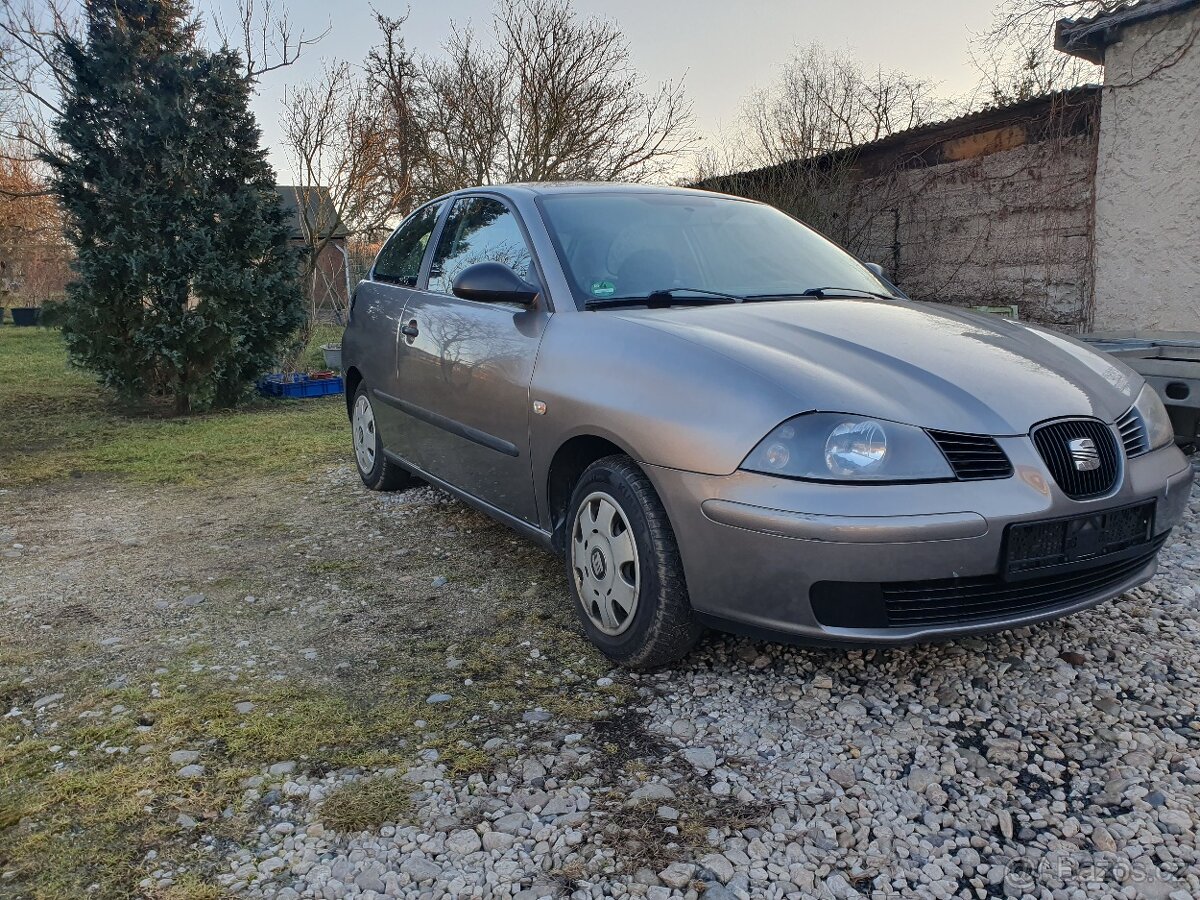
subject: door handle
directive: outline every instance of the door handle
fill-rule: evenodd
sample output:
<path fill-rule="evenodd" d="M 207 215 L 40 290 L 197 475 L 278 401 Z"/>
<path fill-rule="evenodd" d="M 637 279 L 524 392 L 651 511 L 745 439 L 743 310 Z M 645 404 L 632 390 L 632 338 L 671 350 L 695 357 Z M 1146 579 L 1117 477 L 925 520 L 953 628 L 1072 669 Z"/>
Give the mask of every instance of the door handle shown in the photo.
<path fill-rule="evenodd" d="M 402 334 L 411 339 L 416 338 L 419 334 L 419 329 L 416 320 L 412 320 L 400 329 Z"/>

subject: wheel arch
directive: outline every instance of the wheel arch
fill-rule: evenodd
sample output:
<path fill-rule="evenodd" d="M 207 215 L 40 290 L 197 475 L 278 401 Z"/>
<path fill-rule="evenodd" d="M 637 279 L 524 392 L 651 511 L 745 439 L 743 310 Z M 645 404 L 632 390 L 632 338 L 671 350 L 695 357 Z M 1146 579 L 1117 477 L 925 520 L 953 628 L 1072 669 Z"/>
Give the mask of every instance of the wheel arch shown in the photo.
<path fill-rule="evenodd" d="M 637 464 L 636 458 L 625 448 L 604 437 L 592 434 L 580 434 L 572 437 L 561 444 L 555 452 L 547 471 L 546 494 L 553 545 L 559 551 L 565 551 L 565 526 L 571 494 L 582 473 L 594 462 L 605 457 L 619 454 L 629 456 Z"/>
<path fill-rule="evenodd" d="M 345 388 L 344 393 L 346 408 L 348 418 L 352 417 L 353 411 L 354 397 L 359 387 L 363 380 L 363 376 L 357 367 L 352 366 L 344 371 L 344 384 Z"/>

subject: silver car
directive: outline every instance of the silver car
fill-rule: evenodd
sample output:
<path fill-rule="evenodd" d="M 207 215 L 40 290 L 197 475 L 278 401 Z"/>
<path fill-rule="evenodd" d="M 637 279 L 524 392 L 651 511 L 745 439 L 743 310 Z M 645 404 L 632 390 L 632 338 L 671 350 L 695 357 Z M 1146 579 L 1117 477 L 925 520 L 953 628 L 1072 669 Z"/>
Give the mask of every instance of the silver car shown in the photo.
<path fill-rule="evenodd" d="M 1133 370 L 1059 333 L 906 298 L 878 272 L 779 210 L 742 199 L 691 190 L 604 184 L 548 184 L 474 188 L 442 197 L 416 211 L 394 232 L 356 292 L 342 347 L 355 455 L 363 483 L 376 490 L 400 489 L 418 479 L 441 487 L 562 556 L 568 587 L 587 635 L 611 660 L 646 668 L 679 659 L 707 626 L 781 639 L 843 645 L 892 645 L 1019 626 L 1094 606 L 1150 579 L 1169 531 L 1181 519 L 1193 478 L 1161 402 Z"/>

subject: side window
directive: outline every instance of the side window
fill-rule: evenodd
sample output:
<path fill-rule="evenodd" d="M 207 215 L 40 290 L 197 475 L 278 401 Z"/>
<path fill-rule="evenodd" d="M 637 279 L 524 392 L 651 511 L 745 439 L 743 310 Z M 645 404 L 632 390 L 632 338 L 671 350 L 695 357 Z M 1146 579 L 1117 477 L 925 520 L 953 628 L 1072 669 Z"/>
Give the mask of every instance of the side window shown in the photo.
<path fill-rule="evenodd" d="M 440 204 L 431 204 L 410 217 L 395 233 L 382 248 L 375 262 L 373 279 L 411 287 L 415 287 L 424 253 L 436 224 Z"/>
<path fill-rule="evenodd" d="M 531 254 L 514 214 L 499 200 L 478 197 L 458 199 L 451 210 L 438 244 L 430 273 L 428 290 L 449 295 L 455 276 L 468 266 L 482 262 L 498 262 L 510 267 L 526 280 L 536 281 Z"/>

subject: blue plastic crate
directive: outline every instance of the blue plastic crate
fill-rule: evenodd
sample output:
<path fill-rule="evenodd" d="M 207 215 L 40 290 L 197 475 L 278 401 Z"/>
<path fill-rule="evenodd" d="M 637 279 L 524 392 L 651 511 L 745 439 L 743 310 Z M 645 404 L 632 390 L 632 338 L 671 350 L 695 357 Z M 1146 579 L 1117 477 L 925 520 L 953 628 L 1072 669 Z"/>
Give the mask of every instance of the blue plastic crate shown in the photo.
<path fill-rule="evenodd" d="M 344 379 L 340 376 L 314 377 L 301 373 L 292 374 L 271 374 L 264 377 L 258 383 L 259 392 L 268 396 L 278 396 L 290 398 L 310 398 L 344 393 Z"/>

